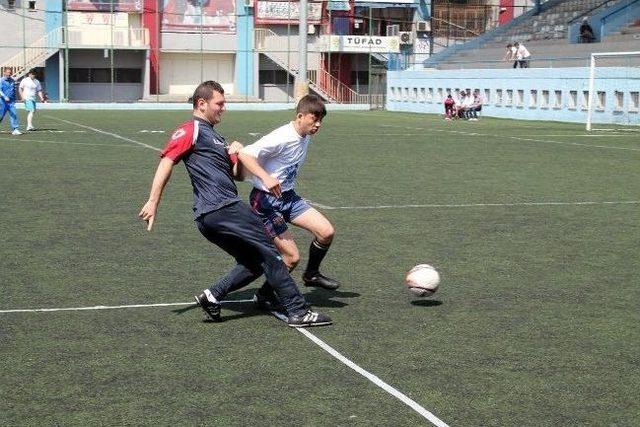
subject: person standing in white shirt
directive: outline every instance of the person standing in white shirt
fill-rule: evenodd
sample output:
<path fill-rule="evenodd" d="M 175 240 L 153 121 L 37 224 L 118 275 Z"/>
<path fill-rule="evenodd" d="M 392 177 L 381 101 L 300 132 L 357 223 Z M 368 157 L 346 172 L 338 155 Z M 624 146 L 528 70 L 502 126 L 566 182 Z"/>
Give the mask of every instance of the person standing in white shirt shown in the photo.
<path fill-rule="evenodd" d="M 529 59 L 531 55 L 524 45 L 517 42 L 513 45 L 516 49 L 516 63 L 514 63 L 514 68 L 517 68 L 517 64 L 519 64 L 521 68 L 529 68 Z"/>
<path fill-rule="evenodd" d="M 287 222 L 311 232 L 315 237 L 310 246 L 308 263 L 302 277 L 306 286 L 316 286 L 332 290 L 339 288 L 337 281 L 320 273 L 320 264 L 324 258 L 333 240 L 335 232 L 334 227 L 328 219 L 295 192 L 295 180 L 301 167 L 305 160 L 312 135 L 318 132 L 326 113 L 325 105 L 320 98 L 314 95 L 307 95 L 300 100 L 297 106 L 295 119 L 271 132 L 254 143 L 243 148 L 239 154 L 238 159 L 247 171 L 255 175 L 251 178 L 254 188 L 250 196 L 250 204 L 255 213 L 262 219 L 266 232 L 274 241 L 275 245 L 283 256 L 283 260 L 290 270 L 294 269 L 301 258 L 292 234 L 288 229 Z M 271 288 L 263 286 L 256 295 L 256 302 L 263 308 L 271 309 L 269 303 L 270 295 L 265 291 Z M 265 186 L 264 181 L 276 178 L 280 182 L 281 196 L 275 195 Z M 259 176 L 260 170 L 259 165 L 268 175 L 264 177 Z"/>
<path fill-rule="evenodd" d="M 27 119 L 27 131 L 34 131 L 33 120 L 36 110 L 36 101 L 38 96 L 41 102 L 45 102 L 45 100 L 40 82 L 35 77 L 36 75 L 35 70 L 31 69 L 28 73 L 27 77 L 23 78 L 19 86 L 20 95 L 25 104 L 25 108 L 28 112 Z"/>

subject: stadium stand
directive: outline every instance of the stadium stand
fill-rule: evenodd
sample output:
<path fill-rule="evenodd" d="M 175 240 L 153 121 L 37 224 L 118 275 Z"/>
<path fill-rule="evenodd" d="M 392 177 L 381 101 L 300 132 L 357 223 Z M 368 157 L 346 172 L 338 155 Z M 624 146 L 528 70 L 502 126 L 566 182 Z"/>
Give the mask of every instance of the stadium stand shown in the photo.
<path fill-rule="evenodd" d="M 637 2 L 613 0 L 606 2 L 599 0 L 561 0 L 547 2 L 540 13 L 528 13 L 507 28 L 500 28 L 486 33 L 475 41 L 435 56 L 425 62 L 425 66 L 441 69 L 497 68 L 508 68 L 512 64 L 501 61 L 507 43 L 516 41 L 524 42 L 532 55 L 530 67 L 563 67 L 588 66 L 590 54 L 595 51 L 604 52 L 613 52 L 635 50 L 632 46 L 637 46 L 640 28 L 637 24 L 637 12 L 640 7 Z M 570 33 L 573 26 L 577 26 L 582 17 L 591 18 L 601 16 L 609 10 L 615 10 L 624 6 L 631 8 L 635 13 L 627 13 L 626 21 L 621 22 L 617 31 L 610 28 L 599 38 L 599 43 L 591 44 L 578 44 Z"/>

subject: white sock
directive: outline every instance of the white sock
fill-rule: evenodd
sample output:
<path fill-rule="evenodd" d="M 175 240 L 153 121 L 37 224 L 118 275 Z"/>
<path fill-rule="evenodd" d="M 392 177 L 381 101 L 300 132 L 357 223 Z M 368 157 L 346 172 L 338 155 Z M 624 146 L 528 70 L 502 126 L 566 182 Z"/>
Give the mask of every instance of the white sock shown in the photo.
<path fill-rule="evenodd" d="M 209 289 L 205 289 L 204 292 L 204 293 L 207 298 L 209 302 L 214 303 L 218 303 L 218 301 L 211 293 Z"/>

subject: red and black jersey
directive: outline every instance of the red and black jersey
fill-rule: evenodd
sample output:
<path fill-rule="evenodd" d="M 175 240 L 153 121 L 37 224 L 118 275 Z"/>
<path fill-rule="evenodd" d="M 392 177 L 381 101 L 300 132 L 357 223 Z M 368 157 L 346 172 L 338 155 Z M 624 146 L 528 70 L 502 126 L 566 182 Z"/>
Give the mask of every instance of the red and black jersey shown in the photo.
<path fill-rule="evenodd" d="M 194 195 L 194 214 L 196 218 L 240 200 L 233 177 L 233 162 L 227 151 L 227 143 L 224 137 L 216 131 L 211 123 L 199 118 L 195 117 L 177 128 L 159 156 L 171 159 L 175 163 L 183 161 L 190 176 Z"/>

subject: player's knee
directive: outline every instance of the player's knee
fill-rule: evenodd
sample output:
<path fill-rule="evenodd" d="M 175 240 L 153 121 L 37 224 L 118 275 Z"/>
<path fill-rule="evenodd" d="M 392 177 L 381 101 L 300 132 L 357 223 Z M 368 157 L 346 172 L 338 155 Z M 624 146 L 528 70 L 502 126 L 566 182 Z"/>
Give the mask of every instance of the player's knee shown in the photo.
<path fill-rule="evenodd" d="M 317 233 L 316 237 L 320 243 L 324 244 L 328 244 L 332 242 L 333 239 L 335 234 L 335 230 L 333 226 L 331 224 L 327 224 L 329 225 L 325 227 Z"/>

